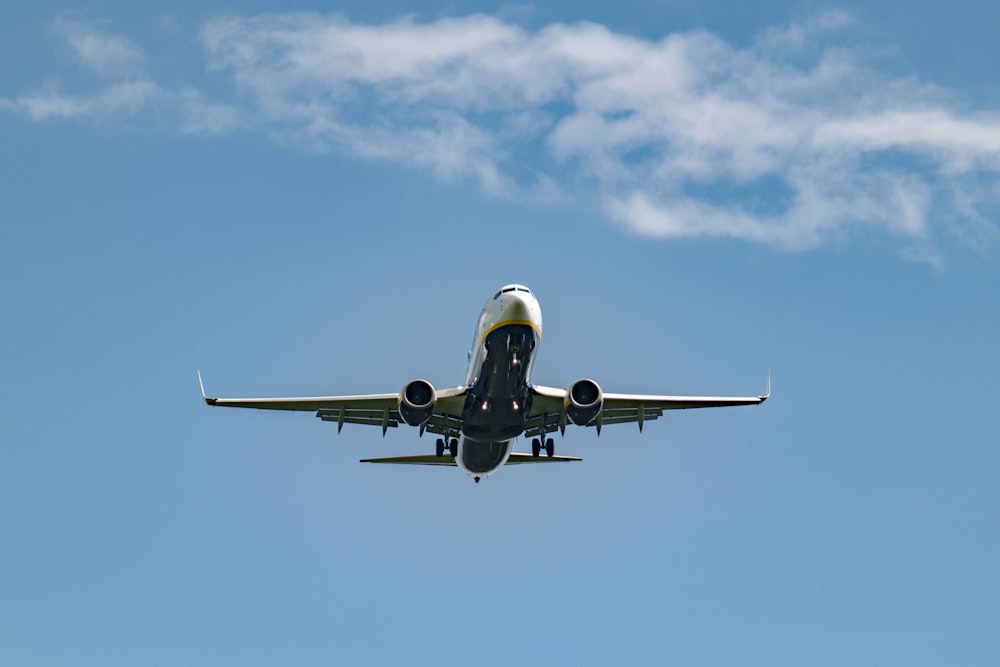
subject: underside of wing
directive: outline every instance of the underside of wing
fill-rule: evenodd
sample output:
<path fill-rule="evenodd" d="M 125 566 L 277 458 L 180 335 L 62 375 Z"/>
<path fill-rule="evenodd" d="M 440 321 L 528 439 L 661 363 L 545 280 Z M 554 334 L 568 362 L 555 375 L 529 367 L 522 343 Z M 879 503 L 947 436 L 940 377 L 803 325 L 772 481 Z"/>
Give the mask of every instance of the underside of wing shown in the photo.
<path fill-rule="evenodd" d="M 427 465 L 446 466 L 456 466 L 455 458 L 449 455 L 438 456 L 431 454 L 429 455 L 418 455 L 363 459 L 359 462 L 393 464 Z M 532 463 L 568 462 L 583 461 L 580 457 L 553 456 L 541 456 L 537 457 L 526 453 L 512 453 L 505 465 L 512 465 Z"/>
<path fill-rule="evenodd" d="M 689 409 L 763 404 L 770 395 L 770 373 L 768 373 L 767 393 L 762 395 L 735 397 L 703 396 L 645 395 L 636 394 L 604 393 L 600 395 L 600 408 L 593 420 L 586 424 L 599 430 L 605 425 L 624 423 L 637 423 L 641 429 L 645 422 L 659 418 L 665 410 Z M 526 437 L 538 437 L 558 430 L 564 432 L 567 422 L 568 391 L 563 389 L 539 386 L 534 386 L 532 408 L 527 420 Z"/>
<path fill-rule="evenodd" d="M 199 372 L 199 380 L 204 401 L 210 406 L 312 412 L 323 421 L 338 423 L 338 431 L 346 424 L 356 424 L 380 426 L 384 434 L 388 428 L 397 428 L 401 422 L 399 411 L 400 394 L 395 393 L 314 397 L 261 398 L 216 398 L 207 396 Z M 420 425 L 421 430 L 450 437 L 457 437 L 461 431 L 461 419 L 466 387 L 457 387 L 438 391 L 434 411 L 427 421 Z"/>
<path fill-rule="evenodd" d="M 617 394 L 606 394 L 601 412 L 595 421 L 587 425 L 599 429 L 604 425 L 623 423 L 637 423 L 641 429 L 645 422 L 659 418 L 665 410 L 690 409 L 716 407 L 724 407 L 762 404 L 768 396 L 744 397 L 716 397 L 670 396 Z"/>

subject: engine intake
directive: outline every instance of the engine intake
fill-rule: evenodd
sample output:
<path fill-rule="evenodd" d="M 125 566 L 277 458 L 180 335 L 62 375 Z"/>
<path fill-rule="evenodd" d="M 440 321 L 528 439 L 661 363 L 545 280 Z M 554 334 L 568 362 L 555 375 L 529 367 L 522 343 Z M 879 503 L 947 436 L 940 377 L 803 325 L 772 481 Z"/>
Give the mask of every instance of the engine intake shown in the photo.
<path fill-rule="evenodd" d="M 421 379 L 416 379 L 407 383 L 401 391 L 398 409 L 401 419 L 410 426 L 417 426 L 427 421 L 433 414 L 436 401 L 436 392 L 434 388 L 428 381 Z"/>
<path fill-rule="evenodd" d="M 567 417 L 572 423 L 584 426 L 592 423 L 601 411 L 603 404 L 603 396 L 601 388 L 591 379 L 580 379 L 570 385 L 567 391 L 566 410 Z"/>

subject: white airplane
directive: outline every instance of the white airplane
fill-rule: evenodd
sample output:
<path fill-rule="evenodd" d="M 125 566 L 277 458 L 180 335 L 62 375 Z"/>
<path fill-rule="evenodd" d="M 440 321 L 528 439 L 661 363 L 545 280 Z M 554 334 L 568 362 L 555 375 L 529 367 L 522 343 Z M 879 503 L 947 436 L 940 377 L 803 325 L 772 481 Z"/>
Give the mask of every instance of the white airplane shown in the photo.
<path fill-rule="evenodd" d="M 593 379 L 576 380 L 566 390 L 531 384 L 531 371 L 534 355 L 542 336 L 542 318 L 539 304 L 528 288 L 513 283 L 498 290 L 484 306 L 477 325 L 465 384 L 437 391 L 427 380 L 415 379 L 407 382 L 399 393 L 347 396 L 284 398 L 208 398 L 199 372 L 202 396 L 208 405 L 215 406 L 314 412 L 322 421 L 337 422 L 338 434 L 345 423 L 381 426 L 383 437 L 389 427 L 397 427 L 401 422 L 441 436 L 436 442 L 435 454 L 366 459 L 360 462 L 457 466 L 477 482 L 508 464 L 578 461 L 582 458 L 555 455 L 553 439 L 544 436 L 557 430 L 563 435 L 568 423 L 595 428 L 599 436 L 603 425 L 636 422 L 641 432 L 645 422 L 659 418 L 665 410 L 761 404 L 770 396 L 770 372 L 765 395 L 746 397 L 709 397 L 620 394 L 604 393 Z M 523 434 L 532 439 L 532 454 L 511 452 L 516 438 Z"/>

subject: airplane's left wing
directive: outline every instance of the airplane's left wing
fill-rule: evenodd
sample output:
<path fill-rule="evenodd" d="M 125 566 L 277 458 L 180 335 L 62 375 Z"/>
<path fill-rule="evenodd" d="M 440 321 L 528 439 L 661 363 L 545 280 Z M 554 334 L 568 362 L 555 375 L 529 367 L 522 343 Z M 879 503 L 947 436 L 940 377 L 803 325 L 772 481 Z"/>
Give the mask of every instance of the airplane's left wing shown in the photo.
<path fill-rule="evenodd" d="M 767 393 L 763 395 L 738 397 L 651 395 L 604 393 L 602 407 L 596 417 L 586 425 L 595 427 L 599 433 L 603 425 L 622 423 L 637 423 L 641 431 L 644 422 L 658 419 L 666 410 L 704 408 L 762 404 L 770 397 L 770 378 L 769 374 Z M 566 409 L 568 404 L 567 390 L 533 385 L 532 411 L 529 416 L 526 436 L 535 437 L 558 430 L 563 431 L 568 423 Z"/>
<path fill-rule="evenodd" d="M 400 395 L 396 393 L 315 397 L 264 398 L 215 398 L 207 395 L 199 372 L 199 381 L 204 401 L 211 406 L 313 412 L 323 421 L 336 422 L 339 430 L 346 424 L 360 424 L 380 426 L 384 435 L 388 428 L 398 427 L 401 421 L 398 410 Z M 456 438 L 461 428 L 461 417 L 466 387 L 438 390 L 433 416 L 422 426 L 422 430 Z"/>

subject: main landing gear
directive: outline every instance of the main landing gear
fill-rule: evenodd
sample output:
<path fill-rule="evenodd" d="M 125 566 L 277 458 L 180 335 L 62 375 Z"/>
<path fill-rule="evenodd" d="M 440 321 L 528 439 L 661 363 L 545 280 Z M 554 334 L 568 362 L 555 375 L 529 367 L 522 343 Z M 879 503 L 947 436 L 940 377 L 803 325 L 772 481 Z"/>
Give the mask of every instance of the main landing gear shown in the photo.
<path fill-rule="evenodd" d="M 536 458 L 540 456 L 540 452 L 544 448 L 547 456 L 551 458 L 554 454 L 554 442 L 552 438 L 545 439 L 544 446 L 540 440 L 536 438 L 532 440 L 532 455 Z"/>
<path fill-rule="evenodd" d="M 441 439 L 436 439 L 436 457 L 443 457 L 446 446 L 445 440 Z M 453 438 L 447 444 L 448 453 L 452 456 L 457 456 L 458 440 Z"/>

